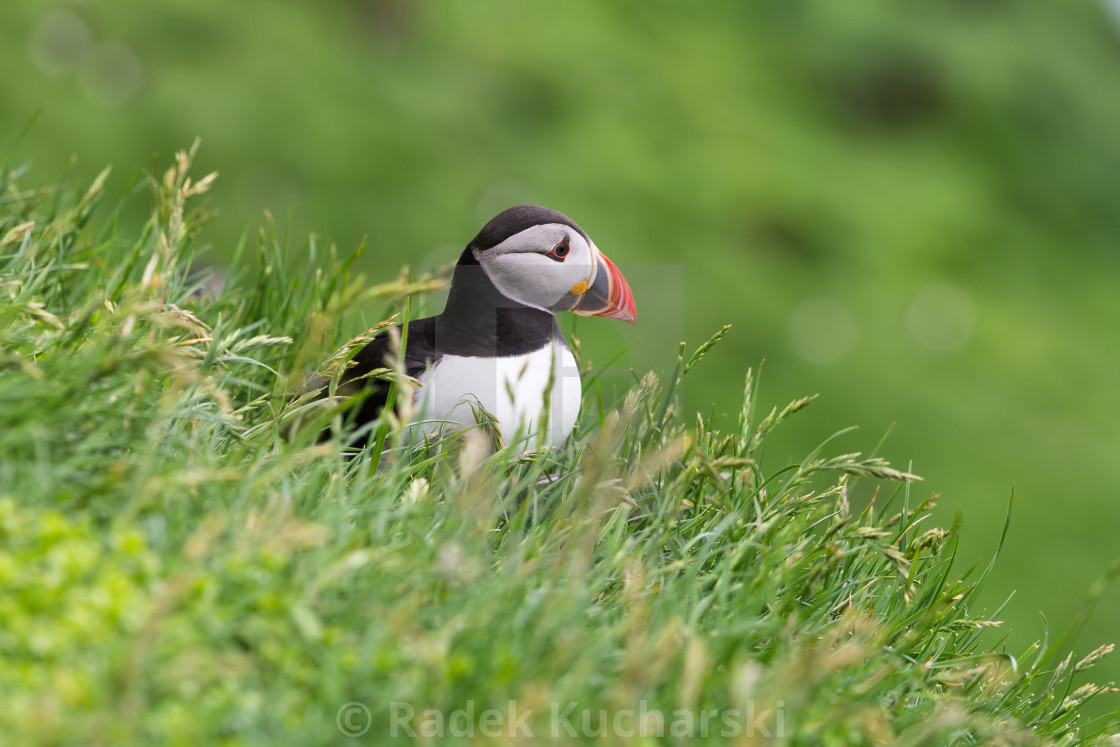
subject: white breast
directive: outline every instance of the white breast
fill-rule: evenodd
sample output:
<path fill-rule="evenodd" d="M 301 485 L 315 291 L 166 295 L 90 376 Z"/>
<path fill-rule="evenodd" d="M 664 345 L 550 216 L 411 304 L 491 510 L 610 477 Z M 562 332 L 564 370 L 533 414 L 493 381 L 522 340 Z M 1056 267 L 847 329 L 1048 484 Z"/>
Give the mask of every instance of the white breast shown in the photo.
<path fill-rule="evenodd" d="M 581 382 L 575 358 L 562 340 L 557 339 L 539 350 L 523 355 L 496 358 L 444 356 L 426 373 L 417 378 L 425 385 L 416 391 L 416 403 L 420 406 L 419 428 L 425 436 L 436 434 L 443 428 L 458 430 L 477 424 L 472 404 L 480 405 L 497 419 L 503 442 L 507 445 L 516 443 L 520 451 L 549 446 L 558 447 L 569 435 L 579 414 L 581 402 Z"/>

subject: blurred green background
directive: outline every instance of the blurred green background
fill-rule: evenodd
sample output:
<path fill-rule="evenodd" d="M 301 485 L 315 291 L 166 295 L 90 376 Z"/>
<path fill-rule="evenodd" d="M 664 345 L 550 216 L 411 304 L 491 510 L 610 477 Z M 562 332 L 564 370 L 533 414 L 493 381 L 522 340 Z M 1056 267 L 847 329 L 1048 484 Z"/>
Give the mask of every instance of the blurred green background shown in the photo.
<path fill-rule="evenodd" d="M 41 109 L 9 161 L 32 169 L 24 184 L 87 178 L 113 162 L 115 192 L 122 195 L 139 170 L 202 137 L 196 173 L 222 172 L 210 204 L 220 213 L 202 236 L 218 263 L 272 211 L 300 249 L 311 231 L 347 252 L 369 237 L 363 268 L 374 280 L 390 280 L 404 262 L 423 269 L 453 259 L 486 219 L 510 204 L 535 201 L 575 217 L 632 280 L 641 318 L 633 330 L 604 320 L 583 320 L 578 330 L 593 361 L 644 369 L 669 365 L 682 338 L 694 346 L 728 321 L 735 328 L 689 378 L 688 407 L 734 416 L 746 368 L 764 359 L 761 403 L 766 407 L 819 391 L 822 399 L 783 430 L 769 455 L 773 469 L 846 425 L 862 426 L 840 446 L 868 451 L 895 424 L 880 453 L 928 478 L 919 492 L 941 492 L 940 519 L 965 516 L 962 569 L 994 552 L 1012 485 L 1016 496 L 1010 536 L 987 597 L 993 608 L 1014 589 L 1004 625 L 1015 651 L 1044 633 L 1043 612 L 1054 633 L 1070 623 L 1089 586 L 1120 553 L 1120 299 L 1120 2 L 1031 2 L 1023 0 L 709 2 L 420 3 L 407 0 L 352 0 L 327 3 L 195 0 L 105 3 L 4 0 L 0 22 L 0 148 L 7 148 Z M 1078 653 L 1120 638 L 1120 592 L 1111 589 L 1077 643 Z"/>

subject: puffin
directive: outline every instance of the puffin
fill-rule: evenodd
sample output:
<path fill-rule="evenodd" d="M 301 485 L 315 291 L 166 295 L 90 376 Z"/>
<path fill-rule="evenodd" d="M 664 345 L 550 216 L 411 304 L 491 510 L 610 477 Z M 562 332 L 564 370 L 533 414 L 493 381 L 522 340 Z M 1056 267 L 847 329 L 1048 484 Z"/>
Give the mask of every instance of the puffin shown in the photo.
<path fill-rule="evenodd" d="M 418 415 L 408 427 L 409 442 L 437 439 L 478 426 L 482 419 L 491 420 L 502 441 L 522 454 L 532 448 L 558 448 L 571 433 L 580 412 L 582 389 L 579 367 L 557 323 L 556 315 L 563 312 L 637 322 L 634 295 L 622 274 L 576 222 L 561 212 L 543 206 L 519 205 L 504 210 L 488 222 L 465 247 L 454 269 L 445 308 L 439 315 L 409 321 L 406 335 L 399 325 L 378 335 L 355 355 L 341 382 L 352 384 L 338 391 L 354 391 L 357 382 L 366 390 L 352 422 L 357 426 L 376 420 L 388 403 L 389 384 L 367 376 L 377 369 L 392 367 L 399 339 L 406 345 L 399 355 L 405 373 L 421 384 L 414 390 L 412 411 Z"/>

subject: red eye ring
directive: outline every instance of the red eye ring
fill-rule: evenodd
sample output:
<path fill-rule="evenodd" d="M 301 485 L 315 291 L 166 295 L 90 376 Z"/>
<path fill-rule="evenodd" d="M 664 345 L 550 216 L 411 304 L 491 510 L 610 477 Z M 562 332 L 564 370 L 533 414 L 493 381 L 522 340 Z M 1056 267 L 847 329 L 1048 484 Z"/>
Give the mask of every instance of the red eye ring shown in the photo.
<path fill-rule="evenodd" d="M 563 261 L 570 252 L 570 248 L 568 239 L 564 239 L 553 247 L 547 255 L 558 261 Z"/>

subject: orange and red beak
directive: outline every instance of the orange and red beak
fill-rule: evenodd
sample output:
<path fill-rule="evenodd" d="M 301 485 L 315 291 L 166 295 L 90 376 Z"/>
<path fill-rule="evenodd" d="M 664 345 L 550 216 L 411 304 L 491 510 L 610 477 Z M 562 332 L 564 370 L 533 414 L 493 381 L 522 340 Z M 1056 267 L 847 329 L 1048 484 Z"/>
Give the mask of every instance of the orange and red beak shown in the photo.
<path fill-rule="evenodd" d="M 616 266 L 596 248 L 592 247 L 595 265 L 590 281 L 572 311 L 580 315 L 592 315 L 620 319 L 633 324 L 636 320 L 636 307 L 633 294 L 627 282 Z"/>

